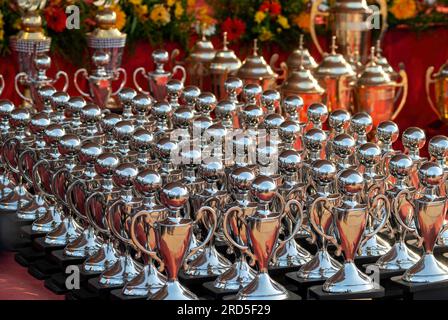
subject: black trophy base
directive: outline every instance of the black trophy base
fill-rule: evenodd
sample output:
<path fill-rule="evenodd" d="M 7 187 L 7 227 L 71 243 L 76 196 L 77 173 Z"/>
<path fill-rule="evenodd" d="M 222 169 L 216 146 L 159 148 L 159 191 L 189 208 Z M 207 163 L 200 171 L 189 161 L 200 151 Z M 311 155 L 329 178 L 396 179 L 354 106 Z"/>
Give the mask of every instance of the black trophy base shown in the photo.
<path fill-rule="evenodd" d="M 56 273 L 60 270 L 57 264 L 52 263 L 45 259 L 41 259 L 34 262 L 29 265 L 28 272 L 30 274 L 34 277 L 39 280 L 43 280 L 48 278 L 52 275 Z"/>
<path fill-rule="evenodd" d="M 405 269 L 389 270 L 384 270 L 380 269 L 374 264 L 368 264 L 362 266 L 365 274 L 371 275 L 374 273 L 378 273 L 381 284 L 385 290 L 385 294 L 384 299 L 398 299 L 402 297 L 403 293 L 402 288 L 395 283 L 391 281 L 392 277 L 400 276 L 406 271 Z"/>
<path fill-rule="evenodd" d="M 54 293 L 59 295 L 67 293 L 69 291 L 67 288 L 66 282 L 67 276 L 65 273 L 57 273 L 48 278 L 44 280 L 44 286 L 48 289 Z"/>
<path fill-rule="evenodd" d="M 202 284 L 202 285 L 207 292 L 207 294 L 211 296 L 215 299 L 222 300 L 224 296 L 234 295 L 239 291 L 237 290 L 231 290 L 215 288 L 214 285 L 214 281 L 209 281 L 211 282 L 206 282 Z"/>
<path fill-rule="evenodd" d="M 359 268 L 360 268 L 364 265 L 371 264 L 377 263 L 375 262 L 382 256 L 372 256 L 368 257 L 355 257 L 355 261 L 354 259 L 355 265 Z"/>
<path fill-rule="evenodd" d="M 357 300 L 378 299 L 383 298 L 385 294 L 385 290 L 381 285 L 377 288 L 371 290 L 353 293 L 330 293 L 323 291 L 323 285 L 311 287 L 308 290 L 308 299 L 325 300 Z"/>
<path fill-rule="evenodd" d="M 140 296 L 124 295 L 122 291 L 124 291 L 121 289 L 115 289 L 110 292 L 110 298 L 111 300 L 120 301 L 139 301 L 148 300 L 148 296 Z"/>
<path fill-rule="evenodd" d="M 289 291 L 288 292 L 288 298 L 284 300 L 302 300 L 301 296 L 293 292 Z M 225 301 L 236 300 L 237 295 L 236 294 L 223 297 L 222 301 L 223 300 Z"/>
<path fill-rule="evenodd" d="M 87 282 L 89 279 L 94 278 L 100 276 L 101 272 L 94 272 L 86 271 L 82 268 L 82 264 L 80 264 L 78 265 L 80 272 L 80 277 L 81 283 Z"/>
<path fill-rule="evenodd" d="M 213 281 L 219 276 L 215 275 L 198 276 L 194 276 L 186 275 L 184 271 L 182 269 L 179 273 L 179 280 L 183 283 L 188 286 L 190 285 L 194 285 L 201 284 L 205 282 Z"/>
<path fill-rule="evenodd" d="M 34 239 L 33 244 L 34 247 L 38 250 L 43 251 L 47 253 L 49 253 L 52 251 L 62 249 L 66 246 L 64 245 L 57 245 L 45 243 L 45 237 L 42 237 Z"/>
<path fill-rule="evenodd" d="M 297 292 L 300 296 L 305 297 L 307 297 L 308 293 L 308 289 L 311 287 L 321 285 L 325 282 L 325 279 L 305 279 L 298 277 L 297 272 L 290 272 L 285 274 L 285 278 L 288 282 L 292 283 L 297 286 L 298 290 Z"/>
<path fill-rule="evenodd" d="M 66 300 L 77 300 L 92 301 L 97 300 L 99 299 L 99 295 L 86 289 L 87 288 L 83 288 L 76 290 L 72 290 L 67 293 L 65 297 Z"/>
<path fill-rule="evenodd" d="M 401 287 L 404 292 L 403 298 L 406 300 L 448 300 L 448 281 L 442 281 L 431 283 L 412 283 L 404 281 L 401 276 L 392 277 L 391 281 L 395 283 Z"/>
<path fill-rule="evenodd" d="M 99 297 L 104 299 L 108 299 L 111 291 L 117 289 L 119 289 L 123 287 L 123 285 L 118 285 L 112 286 L 108 285 L 104 285 L 99 282 L 99 277 L 94 277 L 96 278 L 92 278 L 87 281 L 87 285 L 88 289 L 94 293 L 98 294 Z"/>
<path fill-rule="evenodd" d="M 22 237 L 28 238 L 32 240 L 36 238 L 42 237 L 46 235 L 48 233 L 44 232 L 38 232 L 34 231 L 31 229 L 31 225 L 26 225 L 21 227 L 20 227 L 19 231 Z"/>
<path fill-rule="evenodd" d="M 15 261 L 19 263 L 21 265 L 25 267 L 27 267 L 33 262 L 37 260 L 45 258 L 45 252 L 39 251 L 35 249 L 32 247 L 27 247 L 25 248 L 19 249 L 15 255 Z"/>
<path fill-rule="evenodd" d="M 58 264 L 61 269 L 65 269 L 68 266 L 73 265 L 77 265 L 82 264 L 85 259 L 85 258 L 74 257 L 68 256 L 64 254 L 64 249 L 59 249 L 61 250 L 55 250 L 50 253 L 50 259 L 57 264 Z"/>

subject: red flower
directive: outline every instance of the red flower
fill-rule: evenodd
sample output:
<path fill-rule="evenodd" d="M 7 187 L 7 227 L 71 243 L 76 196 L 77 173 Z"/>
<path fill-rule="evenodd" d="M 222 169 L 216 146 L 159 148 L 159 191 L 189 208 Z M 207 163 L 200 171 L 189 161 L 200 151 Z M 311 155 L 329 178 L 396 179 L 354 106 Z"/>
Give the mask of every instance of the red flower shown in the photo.
<path fill-rule="evenodd" d="M 273 1 L 272 3 L 271 1 L 270 10 L 271 14 L 275 16 L 280 14 L 281 12 L 281 4 L 279 2 L 275 1 Z"/>
<path fill-rule="evenodd" d="M 53 6 L 46 8 L 45 11 L 45 16 L 47 23 L 48 28 L 51 29 L 56 32 L 62 32 L 65 30 L 66 24 L 67 16 L 65 12 L 62 8 Z"/>
<path fill-rule="evenodd" d="M 267 12 L 270 11 L 270 3 L 268 1 L 264 1 L 260 6 L 259 11 Z"/>
<path fill-rule="evenodd" d="M 221 28 L 223 32 L 227 32 L 227 39 L 230 41 L 236 40 L 240 38 L 245 32 L 246 28 L 246 24 L 241 20 L 242 19 L 236 18 L 233 19 L 229 17 L 224 20 L 224 21 L 221 26 Z"/>

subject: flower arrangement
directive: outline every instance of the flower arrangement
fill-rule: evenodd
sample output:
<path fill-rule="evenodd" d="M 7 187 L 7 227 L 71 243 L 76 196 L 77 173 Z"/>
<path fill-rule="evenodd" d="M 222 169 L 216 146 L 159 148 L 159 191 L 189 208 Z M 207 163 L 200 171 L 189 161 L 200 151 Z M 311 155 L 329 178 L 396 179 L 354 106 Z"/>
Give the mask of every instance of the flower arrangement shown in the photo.
<path fill-rule="evenodd" d="M 448 24 L 448 0 L 388 0 L 388 7 L 389 13 L 388 18 L 388 22 L 391 27 L 400 26 L 410 27 L 419 30 L 428 28 L 437 25 L 444 25 Z"/>

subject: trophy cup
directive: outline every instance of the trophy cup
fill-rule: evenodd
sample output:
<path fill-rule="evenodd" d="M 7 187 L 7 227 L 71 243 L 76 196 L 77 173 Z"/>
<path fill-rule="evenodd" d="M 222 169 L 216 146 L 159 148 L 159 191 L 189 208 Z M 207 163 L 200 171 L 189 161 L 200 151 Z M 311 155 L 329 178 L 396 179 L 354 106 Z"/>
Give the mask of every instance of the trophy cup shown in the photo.
<path fill-rule="evenodd" d="M 161 272 L 166 268 L 167 280 L 163 287 L 153 295 L 148 297 L 152 300 L 198 300 L 197 296 L 181 285 L 178 280 L 178 273 L 181 266 L 185 269 L 189 257 L 195 254 L 205 246 L 211 239 L 216 229 L 217 220 L 215 212 L 212 208 L 205 206 L 200 209 L 196 214 L 196 220 L 180 216 L 180 210 L 188 203 L 188 190 L 182 185 L 176 182 L 166 184 L 161 193 L 161 200 L 164 205 L 170 209 L 170 214 L 163 220 L 155 221 L 151 217 L 150 213 L 145 211 L 138 212 L 132 219 L 131 228 L 131 236 L 134 243 L 140 250 L 150 256 L 159 263 L 159 271 Z M 136 227 L 140 224 L 136 223 L 139 218 L 145 218 L 145 222 L 154 232 L 157 251 L 146 248 L 142 245 L 137 237 Z M 193 229 L 199 221 L 207 221 L 210 227 L 208 233 L 203 242 L 192 250 L 187 254 L 188 249 L 190 245 Z"/>
<path fill-rule="evenodd" d="M 170 58 L 168 52 L 162 49 L 157 49 L 152 52 L 152 58 L 155 65 L 155 70 L 147 73 L 144 67 L 140 67 L 135 70 L 133 76 L 133 82 L 138 91 L 147 95 L 152 95 L 156 101 L 164 101 L 167 94 L 166 86 L 169 80 L 179 71 L 182 75 L 181 82 L 184 83 L 186 79 L 186 71 L 184 67 L 179 65 L 174 66 L 172 72 L 165 70 L 165 64 L 171 60 L 173 61 L 175 56 L 177 56 L 178 52 L 177 50 L 173 51 Z M 149 91 L 145 91 L 138 83 L 137 76 L 141 73 L 149 84 Z"/>
<path fill-rule="evenodd" d="M 384 195 L 378 194 L 370 201 L 363 203 L 358 201 L 360 193 L 364 187 L 364 180 L 361 174 L 352 169 L 345 169 L 339 173 L 337 184 L 341 195 L 336 204 L 332 204 L 326 197 L 319 197 L 314 202 L 314 206 L 322 205 L 323 209 L 331 212 L 333 216 L 333 225 L 336 237 L 326 234 L 319 225 L 315 223 L 316 219 L 310 219 L 314 230 L 337 247 L 337 254 L 344 253 L 344 263 L 340 270 L 326 280 L 323 286 L 323 291 L 330 293 L 352 293 L 368 291 L 376 289 L 375 285 L 369 277 L 361 272 L 355 265 L 354 260 L 357 251 L 368 239 L 382 229 L 388 218 L 390 210 L 388 200 Z M 368 217 L 375 214 L 373 213 L 382 202 L 385 210 L 382 210 L 382 218 L 375 229 L 369 233 L 365 233 Z M 315 211 L 311 211 L 312 215 Z"/>
<path fill-rule="evenodd" d="M 104 51 L 95 51 L 92 57 L 92 62 L 94 69 L 90 75 L 85 68 L 78 69 L 74 75 L 74 83 L 78 92 L 85 97 L 90 98 L 99 106 L 103 109 L 111 107 L 111 97 L 117 95 L 125 85 L 126 81 L 126 73 L 123 68 L 119 68 L 114 71 L 114 75 L 107 71 L 107 67 L 110 63 L 111 59 L 110 55 Z M 82 90 L 79 84 L 79 76 L 81 73 L 87 80 L 89 89 L 89 93 Z M 112 83 L 119 79 L 119 73 L 123 74 L 122 80 L 117 90 L 113 92 L 112 89 Z"/>
<path fill-rule="evenodd" d="M 397 218 L 399 216 L 401 220 L 408 222 L 412 219 L 413 209 L 410 203 L 403 197 L 397 199 L 397 205 L 391 208 L 392 211 L 391 222 L 394 228 L 395 243 L 389 251 L 377 260 L 376 265 L 382 270 L 407 270 L 419 260 L 419 256 L 409 249 L 405 242 L 407 229 L 402 227 Z M 413 166 L 412 160 L 407 156 L 402 154 L 398 154 L 391 157 L 389 164 L 389 171 L 395 180 L 393 187 L 385 192 L 390 202 L 394 202 L 398 195 L 402 190 L 406 190 L 410 193 L 415 194 L 415 189 L 409 186 L 406 181 Z"/>
<path fill-rule="evenodd" d="M 51 39 L 44 34 L 42 26 L 42 19 L 38 12 L 45 7 L 47 0 L 33 0 L 31 1 L 15 1 L 21 12 L 21 30 L 18 34 L 11 37 L 10 39 L 12 51 L 17 55 L 17 60 L 19 68 L 19 74 L 25 74 L 26 77 L 20 76 L 19 79 L 22 85 L 28 86 L 30 85 L 29 81 L 36 78 L 36 72 L 34 62 L 35 55 L 39 53 L 47 53 L 50 49 Z M 31 97 L 31 88 L 27 88 L 23 94 L 19 91 L 16 92 L 21 96 L 25 96 L 29 99 L 23 101 L 25 106 L 29 106 L 28 102 Z"/>
<path fill-rule="evenodd" d="M 324 97 L 324 101 L 328 107 L 329 111 L 340 109 L 351 111 L 353 99 L 353 88 L 356 75 L 352 68 L 344 58 L 342 54 L 336 53 L 337 46 L 336 45 L 336 37 L 333 35 L 331 48 L 331 52 L 323 57 L 323 59 L 313 73 L 320 85 L 326 92 Z"/>
<path fill-rule="evenodd" d="M 388 10 L 386 1 L 382 0 L 377 1 L 380 6 L 379 12 L 375 12 L 379 9 L 372 10 L 368 5 L 366 0 L 336 0 L 328 12 L 323 13 L 318 10 L 323 0 L 319 0 L 312 3 L 310 18 L 310 35 L 321 56 L 325 56 L 318 41 L 315 29 L 315 20 L 317 16 L 329 16 L 332 32 L 338 38 L 338 46 L 341 47 L 343 55 L 348 57 L 350 53 L 359 52 L 363 63 L 367 60 L 368 51 L 372 43 L 372 29 L 380 27 L 375 23 L 381 13 L 381 30 L 379 39 L 382 38 L 387 28 L 387 18 Z"/>
<path fill-rule="evenodd" d="M 441 184 L 444 174 L 443 170 L 438 164 L 431 162 L 425 162 L 418 170 L 418 177 L 424 189 L 420 195 L 414 199 L 411 193 L 407 190 L 400 191 L 393 202 L 395 216 L 402 227 L 409 231 L 417 234 L 419 247 L 424 246 L 424 252 L 420 260 L 408 269 L 401 278 L 403 281 L 413 283 L 424 283 L 431 284 L 435 282 L 444 281 L 448 280 L 448 266 L 444 263 L 436 259 L 433 253 L 434 246 L 440 235 L 448 229 L 448 225 L 444 225 L 447 206 L 447 200 L 446 196 L 441 196 L 437 194 L 437 188 Z M 403 221 L 402 217 L 397 213 L 401 211 L 400 200 L 404 197 L 412 208 L 412 217 L 415 227 L 410 226 L 410 221 Z"/>
<path fill-rule="evenodd" d="M 442 122 L 446 123 L 448 118 L 448 103 L 446 98 L 447 96 L 448 69 L 448 61 L 442 65 L 437 73 L 433 74 L 434 70 L 433 66 L 429 67 L 426 72 L 426 79 L 425 84 L 427 99 L 432 109 L 438 117 Z M 431 95 L 431 85 L 434 84 L 435 101 L 432 100 Z"/>
<path fill-rule="evenodd" d="M 324 159 L 325 157 L 324 153 L 325 149 L 325 144 L 327 140 L 327 136 L 324 131 L 316 128 L 312 128 L 306 132 L 304 136 L 304 145 L 306 149 L 306 156 L 303 167 L 303 180 L 305 184 L 311 183 L 312 171 L 312 166 L 313 162 L 317 160 Z"/>
<path fill-rule="evenodd" d="M 1 159 L 0 166 L 0 201 L 2 201 L 11 195 L 13 190 L 15 186 L 14 179 L 7 169 L 5 162 L 2 156 L 3 152 L 3 143 L 0 146 L 0 155 Z M 10 138 L 11 133 L 11 128 L 9 122 L 10 117 L 12 112 L 15 108 L 14 104 L 11 101 L 2 99 L 0 102 L 0 135 L 3 142 Z"/>
<path fill-rule="evenodd" d="M 283 198 L 277 192 L 277 186 L 273 179 L 266 176 L 260 175 L 252 182 L 251 192 L 258 205 L 256 211 L 251 215 L 245 215 L 242 210 L 237 206 L 229 209 L 223 222 L 223 226 L 226 237 L 232 245 L 249 256 L 250 260 L 249 264 L 254 265 L 256 261 L 258 268 L 258 272 L 254 279 L 248 285 L 241 289 L 235 297 L 238 300 L 283 300 L 291 298 L 290 293 L 282 286 L 269 277 L 268 270 L 268 266 L 272 257 L 274 265 L 277 251 L 281 250 L 284 245 L 295 236 L 302 224 L 303 214 L 301 208 L 301 204 L 295 200 L 290 200 L 285 207 Z M 242 245 L 237 242 L 230 236 L 229 223 L 230 216 L 236 214 L 237 224 L 243 224 L 246 231 L 247 244 Z M 281 241 L 278 240 L 282 218 L 287 214 L 290 215 L 290 219 L 295 220 L 295 225 L 292 232 Z M 271 211 L 270 205 L 276 196 L 283 204 L 284 212 L 279 212 Z M 297 218 L 292 213 L 293 207 L 297 207 Z"/>
<path fill-rule="evenodd" d="M 14 85 L 15 83 L 15 89 L 20 98 L 26 103 L 33 106 L 38 111 L 42 111 L 43 107 L 43 102 L 38 92 L 39 88 L 48 85 L 54 85 L 61 77 L 65 79 L 65 83 L 62 90 L 64 92 L 68 91 L 69 79 L 67 73 L 61 70 L 57 72 L 54 79 L 49 78 L 46 74 L 46 71 L 51 67 L 51 58 L 45 53 L 38 53 L 33 60 L 35 72 L 33 76 L 25 72 L 20 72 L 16 75 Z M 28 93 L 30 97 L 25 96 L 28 94 L 22 92 L 20 88 L 21 83 L 30 91 Z"/>
<path fill-rule="evenodd" d="M 405 70 L 400 70 L 401 83 L 391 80 L 390 76 L 383 69 L 381 65 L 379 65 L 375 56 L 375 48 L 372 46 L 371 51 L 370 60 L 367 64 L 362 72 L 356 80 L 354 92 L 355 98 L 355 111 L 364 111 L 368 113 L 372 116 L 374 126 L 377 126 L 380 122 L 388 120 L 395 120 L 403 108 L 406 101 L 408 89 L 408 82 Z M 398 93 L 402 95 L 401 100 L 394 111 L 394 104 Z M 399 88 L 403 89 L 401 93 Z"/>
<path fill-rule="evenodd" d="M 332 205 L 336 205 L 340 195 L 334 193 L 334 189 L 335 177 L 337 173 L 336 168 L 333 163 L 327 160 L 316 160 L 312 166 L 312 175 L 313 183 L 311 186 L 312 193 L 308 195 L 307 203 L 310 203 L 308 213 L 309 220 L 314 220 L 309 222 L 310 232 L 312 236 L 312 241 L 317 245 L 317 252 L 310 261 L 303 265 L 297 273 L 292 275 L 296 275 L 299 279 L 310 280 L 325 280 L 334 275 L 341 267 L 340 263 L 330 256 L 327 250 L 327 240 L 318 231 L 313 229 L 317 226 L 324 234 L 328 234 L 333 224 L 333 215 L 320 204 L 316 200 L 320 198 L 327 198 Z"/>
<path fill-rule="evenodd" d="M 212 92 L 217 96 L 218 100 L 220 100 L 224 98 L 226 94 L 224 84 L 229 76 L 234 76 L 238 70 L 241 66 L 241 60 L 236 56 L 234 51 L 228 48 L 227 32 L 223 32 L 223 49 L 216 51 L 215 56 L 211 62 L 209 67 L 210 71 L 212 88 Z"/>

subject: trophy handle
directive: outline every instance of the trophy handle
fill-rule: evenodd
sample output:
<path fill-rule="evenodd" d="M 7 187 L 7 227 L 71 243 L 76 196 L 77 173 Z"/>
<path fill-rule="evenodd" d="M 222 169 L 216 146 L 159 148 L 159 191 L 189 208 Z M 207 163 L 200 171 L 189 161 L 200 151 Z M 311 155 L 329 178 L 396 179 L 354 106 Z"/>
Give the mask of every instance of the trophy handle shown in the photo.
<path fill-rule="evenodd" d="M 171 53 L 170 58 L 172 65 L 178 65 L 177 60 L 176 62 L 176 58 L 180 55 L 180 53 L 179 49 L 174 49 Z"/>
<path fill-rule="evenodd" d="M 148 77 L 144 68 L 145 67 L 140 67 L 136 69 L 133 74 L 133 81 L 134 85 L 137 89 L 140 92 L 147 95 L 151 95 L 149 91 L 145 91 L 138 83 L 137 79 L 137 75 L 140 73 L 147 79 L 149 80 L 149 77 Z"/>
<path fill-rule="evenodd" d="M 5 148 L 5 145 L 9 145 L 10 144 L 14 141 L 18 146 L 21 143 L 15 138 L 9 138 L 9 139 L 5 141 L 1 150 L 2 152 L 2 157 L 5 163 L 7 168 L 13 173 L 20 176 L 21 177 L 19 169 L 14 167 L 7 156 L 6 152 L 8 148 Z"/>
<path fill-rule="evenodd" d="M 86 79 L 88 76 L 87 70 L 85 68 L 81 68 L 76 71 L 74 75 L 74 84 L 76 89 L 82 96 L 86 97 L 90 97 L 90 95 L 81 89 L 78 83 L 78 77 L 81 72 Z"/>
<path fill-rule="evenodd" d="M 145 211 L 140 211 L 132 218 L 131 223 L 130 234 L 132 241 L 137 248 L 142 252 L 146 254 L 158 262 L 159 266 L 158 268 L 159 272 L 163 272 L 165 266 L 164 262 L 160 259 L 155 251 L 149 250 L 142 245 L 138 239 L 135 232 L 136 225 L 135 224 L 138 218 L 142 216 L 145 216 L 145 221 L 150 227 L 151 228 L 155 230 L 154 223 L 149 212 Z"/>
<path fill-rule="evenodd" d="M 281 219 L 286 216 L 287 213 L 285 209 L 286 207 L 286 202 L 283 196 L 281 196 L 279 192 L 276 192 L 275 196 L 274 197 L 278 199 L 280 207 L 279 206 L 278 212 L 281 213 Z"/>
<path fill-rule="evenodd" d="M 116 228 L 114 222 L 114 218 L 111 213 L 113 209 L 114 209 L 120 205 L 122 205 L 126 206 L 126 203 L 121 199 L 120 199 L 116 201 L 108 208 L 107 213 L 107 221 L 109 228 L 109 229 L 114 236 L 119 240 L 124 243 L 128 243 L 126 244 L 132 245 L 132 241 L 129 239 L 124 238 Z"/>
<path fill-rule="evenodd" d="M 19 155 L 18 160 L 18 168 L 20 173 L 25 179 L 25 181 L 31 185 L 34 185 L 32 178 L 25 172 L 23 163 L 23 159 L 25 155 L 25 154 L 30 153 L 33 155 L 33 159 L 36 159 L 36 155 L 35 151 L 30 149 L 26 149 Z"/>
<path fill-rule="evenodd" d="M 70 210 L 75 213 L 75 215 L 83 221 L 84 221 L 88 220 L 86 216 L 85 216 L 77 209 L 73 199 L 73 190 L 76 185 L 79 184 L 86 190 L 85 185 L 82 181 L 74 179 L 76 180 L 68 186 L 66 195 L 67 199 L 67 204 Z"/>
<path fill-rule="evenodd" d="M 318 197 L 318 198 L 314 200 L 309 210 L 309 220 L 315 231 L 316 232 L 324 238 L 331 242 L 333 244 L 337 247 L 337 252 L 341 251 L 340 250 L 340 247 L 335 237 L 331 236 L 327 234 L 323 231 L 322 230 L 321 226 L 316 224 L 315 218 L 319 218 L 318 215 L 316 206 L 320 203 L 323 203 L 323 208 L 328 211 L 331 212 L 331 204 L 329 200 L 325 197 Z"/>
<path fill-rule="evenodd" d="M 425 88 L 426 90 L 427 100 L 432 109 L 441 120 L 441 116 L 440 113 L 436 107 L 431 97 L 431 95 L 430 88 L 431 84 L 435 83 L 435 80 L 431 78 L 434 70 L 434 67 L 432 66 L 428 68 L 426 72 Z"/>
<path fill-rule="evenodd" d="M 125 85 L 127 81 L 127 74 L 124 68 L 118 68 L 116 71 L 116 76 L 115 80 L 117 80 L 120 78 L 120 74 L 122 74 L 122 80 L 119 87 L 116 91 L 112 93 L 112 95 L 116 95 L 122 90 Z"/>
<path fill-rule="evenodd" d="M 382 21 L 381 30 L 379 36 L 379 40 L 383 39 L 385 33 L 388 27 L 387 19 L 388 15 L 388 10 L 387 1 L 385 0 L 376 0 L 380 7 L 380 13 L 382 17 Z"/>
<path fill-rule="evenodd" d="M 397 117 L 403 108 L 405 104 L 407 98 L 408 90 L 408 80 L 406 71 L 402 69 L 402 70 L 399 71 L 399 75 L 400 75 L 402 79 L 400 84 L 398 84 L 396 85 L 403 88 L 402 98 L 398 107 L 393 114 L 391 118 L 392 122 Z"/>
<path fill-rule="evenodd" d="M 272 69 L 274 72 L 278 74 L 277 80 L 285 80 L 286 78 L 286 73 L 285 73 L 283 68 L 282 67 L 283 62 L 281 63 L 279 68 L 275 67 L 275 65 L 278 61 L 279 59 L 279 55 L 278 53 L 274 53 L 271 57 L 270 60 L 269 65 Z M 281 72 L 281 74 L 278 73 Z"/>
<path fill-rule="evenodd" d="M 3 92 L 5 87 L 5 81 L 3 75 L 0 75 L 0 96 Z"/>
<path fill-rule="evenodd" d="M 38 170 L 39 165 L 44 164 L 45 164 L 48 169 L 50 166 L 49 162 L 45 159 L 40 159 L 33 167 L 32 173 L 33 185 L 36 187 L 38 192 L 42 194 L 46 197 L 50 199 L 54 199 L 54 196 L 51 194 L 47 192 L 42 187 L 37 181 L 41 180 L 40 179 L 37 168 Z"/>
<path fill-rule="evenodd" d="M 86 215 L 90 224 L 96 229 L 102 233 L 109 236 L 110 235 L 110 231 L 109 230 L 98 225 L 98 223 L 96 222 L 92 212 L 91 211 L 90 207 L 91 209 L 90 203 L 94 197 L 101 197 L 102 200 L 105 201 L 105 197 L 103 193 L 97 191 L 97 192 L 92 193 L 86 200 L 85 211 L 86 209 Z M 107 211 L 106 214 L 107 216 Z"/>
<path fill-rule="evenodd" d="M 65 206 L 68 206 L 66 201 L 58 192 L 56 186 L 56 177 L 57 177 L 62 174 L 64 174 L 67 176 L 71 176 L 66 168 L 62 168 L 55 172 L 56 173 L 52 176 L 51 183 L 51 189 L 56 199 L 62 203 L 64 207 Z"/>
<path fill-rule="evenodd" d="M 278 245 L 274 252 L 272 259 L 272 261 L 275 265 L 278 251 L 279 251 L 283 248 L 285 244 L 295 237 L 302 225 L 304 217 L 302 206 L 302 202 L 301 204 L 298 200 L 292 199 L 286 203 L 286 205 L 285 210 L 288 217 L 291 221 L 295 221 L 295 223 L 293 231 L 283 240 L 279 240 Z M 297 206 L 297 211 L 296 218 L 292 213 L 292 208 L 293 206 Z"/>
<path fill-rule="evenodd" d="M 196 247 L 192 249 L 188 254 L 184 260 L 183 266 L 184 270 L 188 268 L 188 263 L 189 259 L 193 256 L 200 250 L 206 246 L 211 240 L 216 231 L 217 221 L 217 216 L 216 211 L 212 208 L 208 206 L 202 206 L 198 211 L 196 215 L 196 219 L 194 220 L 193 224 L 197 224 L 201 220 L 203 220 L 205 225 L 204 215 L 208 213 L 211 223 L 208 234 L 207 235 L 203 242 Z"/>
<path fill-rule="evenodd" d="M 52 82 L 53 84 L 57 82 L 59 79 L 59 78 L 63 77 L 65 79 L 65 83 L 62 90 L 64 92 L 66 92 L 68 88 L 69 84 L 69 79 L 68 74 L 64 71 L 61 70 L 57 72 L 55 78 Z"/>
<path fill-rule="evenodd" d="M 414 205 L 411 192 L 408 190 L 401 190 L 394 199 L 393 202 L 393 213 L 396 219 L 401 226 L 406 230 L 416 234 L 418 238 L 420 238 L 421 239 L 417 232 L 415 228 L 412 228 L 407 225 L 401 218 L 399 214 L 400 207 L 399 206 L 399 201 L 403 195 L 406 199 L 411 206 L 412 206 L 414 214 L 415 214 L 415 205 Z"/>
<path fill-rule="evenodd" d="M 378 207 L 378 203 L 381 201 L 383 202 L 385 207 L 385 211 L 381 220 L 380 224 L 371 232 L 367 234 L 366 234 L 359 247 L 362 247 L 365 243 L 382 229 L 385 225 L 388 220 L 390 213 L 390 203 L 386 196 L 382 194 L 377 194 L 373 199 L 371 203 L 373 204 L 371 205 L 370 206 L 370 201 L 367 202 L 368 206 L 368 214 L 373 216 L 373 211 Z"/>
<path fill-rule="evenodd" d="M 286 81 L 288 77 L 288 67 L 286 62 L 284 61 L 283 60 L 280 64 L 280 70 L 282 73 L 281 77 L 278 77 Z M 279 111 L 280 114 L 282 114 L 282 110 Z M 281 109 L 281 103 L 280 105 L 280 109 Z"/>
<path fill-rule="evenodd" d="M 173 68 L 173 75 L 178 71 L 180 71 L 182 73 L 182 77 L 180 81 L 183 83 L 185 83 L 187 75 L 186 74 L 186 70 L 183 66 L 179 65 L 175 65 Z"/>
<path fill-rule="evenodd" d="M 15 89 L 20 98 L 29 103 L 31 104 L 34 102 L 30 98 L 25 96 L 20 89 L 19 83 L 22 79 L 25 81 L 27 81 L 28 77 L 26 73 L 22 72 L 21 72 L 17 74 L 15 78 Z"/>
<path fill-rule="evenodd" d="M 318 50 L 319 53 L 322 57 L 325 54 L 320 45 L 318 41 L 316 32 L 315 27 L 315 18 L 320 15 L 323 16 L 327 16 L 327 14 L 319 12 L 319 10 L 318 9 L 323 0 L 314 0 L 312 4 L 310 15 L 310 27 L 309 25 L 310 33 L 311 37 L 314 44 Z"/>

